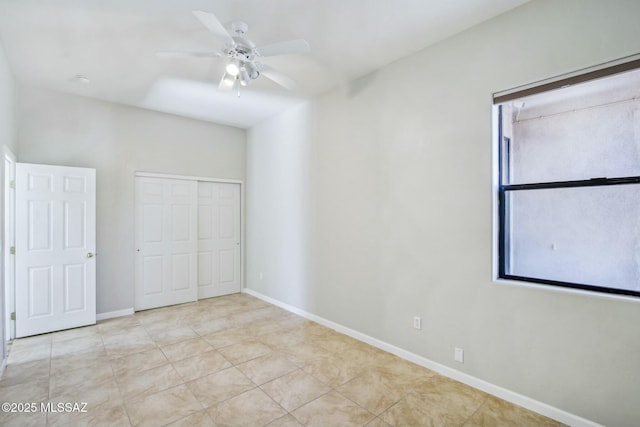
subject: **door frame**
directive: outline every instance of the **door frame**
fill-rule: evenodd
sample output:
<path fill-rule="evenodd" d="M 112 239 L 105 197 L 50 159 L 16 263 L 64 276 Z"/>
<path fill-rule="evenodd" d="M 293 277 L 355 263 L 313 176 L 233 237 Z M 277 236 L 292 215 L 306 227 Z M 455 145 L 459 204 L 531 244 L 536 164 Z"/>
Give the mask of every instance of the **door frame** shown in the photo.
<path fill-rule="evenodd" d="M 220 178 L 196 176 L 159 173 L 140 171 L 134 171 L 134 182 L 137 177 L 160 178 L 184 180 L 189 180 L 201 182 L 230 183 L 240 185 L 240 271 L 240 293 L 245 289 L 245 185 L 243 180 Z M 130 252 L 135 255 L 135 241 L 134 246 Z M 134 210 L 137 205 L 137 200 L 134 203 Z"/>
<path fill-rule="evenodd" d="M 4 220 L 2 233 L 3 239 L 3 257 L 2 262 L 4 302 L 4 317 L 5 333 L 4 337 L 6 341 L 11 340 L 15 338 L 15 320 L 11 320 L 11 313 L 15 311 L 15 256 L 10 252 L 10 248 L 15 245 L 15 190 L 16 168 L 17 159 L 14 153 L 5 145 L 3 148 L 3 164 L 2 166 L 4 174 L 2 178 L 3 182 L 3 212 Z M 8 177 L 5 168 L 7 161 L 11 164 L 11 169 Z"/>

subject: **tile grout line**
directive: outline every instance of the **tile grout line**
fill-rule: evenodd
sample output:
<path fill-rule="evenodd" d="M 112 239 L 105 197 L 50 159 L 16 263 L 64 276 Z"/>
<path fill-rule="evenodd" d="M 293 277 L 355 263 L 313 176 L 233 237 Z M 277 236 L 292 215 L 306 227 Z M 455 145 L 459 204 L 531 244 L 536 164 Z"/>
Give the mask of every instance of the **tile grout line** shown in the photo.
<path fill-rule="evenodd" d="M 108 358 L 110 367 L 112 372 L 113 379 L 118 389 L 119 396 L 122 402 L 121 405 L 124 410 L 130 425 L 133 426 L 129 412 L 122 391 L 121 387 L 116 374 L 115 370 L 113 366 L 113 358 L 109 357 L 102 333 L 100 331 L 100 338 L 102 342 L 103 349 Z"/>
<path fill-rule="evenodd" d="M 53 340 L 51 340 L 49 358 L 49 369 L 47 385 L 47 391 L 48 401 L 51 401 L 52 397 L 51 382 L 52 357 L 53 345 Z M 45 413 L 45 423 L 48 427 L 49 423 L 49 413 Z"/>
<path fill-rule="evenodd" d="M 486 405 L 490 398 L 490 395 L 488 395 L 484 400 L 468 418 L 462 423 L 461 427 L 464 427 L 473 417 L 477 413 Z"/>
<path fill-rule="evenodd" d="M 364 410 L 370 414 L 374 417 L 367 421 L 367 423 L 368 423 L 379 416 L 366 409 L 361 405 L 350 398 L 341 393 L 336 389 L 331 390 L 333 391 L 342 397 L 348 400 L 360 408 Z M 384 412 L 388 409 L 393 405 L 389 406 Z"/>

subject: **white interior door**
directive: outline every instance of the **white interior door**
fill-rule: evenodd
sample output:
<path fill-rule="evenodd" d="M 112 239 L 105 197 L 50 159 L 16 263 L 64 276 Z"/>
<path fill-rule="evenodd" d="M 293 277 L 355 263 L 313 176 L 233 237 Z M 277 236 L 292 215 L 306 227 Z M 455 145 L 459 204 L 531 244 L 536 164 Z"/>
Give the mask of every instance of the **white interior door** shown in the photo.
<path fill-rule="evenodd" d="M 234 183 L 198 182 L 198 298 L 206 298 L 240 292 L 241 288 L 241 239 L 240 184 Z"/>
<path fill-rule="evenodd" d="M 96 216 L 95 169 L 17 163 L 16 169 L 16 336 L 20 337 L 92 324 L 96 323 L 96 299 L 95 222 Z"/>
<path fill-rule="evenodd" d="M 135 310 L 141 310 L 189 302 L 197 300 L 197 182 L 189 180 L 145 177 L 136 177 L 136 263 Z"/>

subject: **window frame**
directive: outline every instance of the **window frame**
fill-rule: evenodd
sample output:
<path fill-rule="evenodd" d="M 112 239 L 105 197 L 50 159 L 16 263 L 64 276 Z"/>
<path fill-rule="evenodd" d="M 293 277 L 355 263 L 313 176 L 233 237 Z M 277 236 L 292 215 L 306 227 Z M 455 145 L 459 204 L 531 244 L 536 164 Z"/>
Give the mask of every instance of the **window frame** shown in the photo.
<path fill-rule="evenodd" d="M 494 116 L 498 118 L 494 123 L 498 130 L 493 133 L 492 144 L 494 148 L 494 159 L 496 166 L 494 170 L 494 279 L 500 281 L 512 281 L 521 285 L 541 285 L 549 289 L 575 290 L 593 292 L 604 295 L 640 298 L 640 291 L 594 285 L 515 275 L 506 273 L 509 261 L 508 244 L 510 234 L 508 204 L 506 200 L 508 193 L 513 192 L 546 189 L 571 188 L 640 184 L 640 176 L 611 177 L 595 177 L 590 179 L 516 184 L 504 184 L 504 168 L 509 173 L 510 138 L 503 136 L 503 123 L 502 104 L 512 100 L 565 87 L 571 85 L 587 82 L 621 73 L 640 69 L 640 55 L 626 58 L 546 81 L 499 93 L 493 94 Z"/>

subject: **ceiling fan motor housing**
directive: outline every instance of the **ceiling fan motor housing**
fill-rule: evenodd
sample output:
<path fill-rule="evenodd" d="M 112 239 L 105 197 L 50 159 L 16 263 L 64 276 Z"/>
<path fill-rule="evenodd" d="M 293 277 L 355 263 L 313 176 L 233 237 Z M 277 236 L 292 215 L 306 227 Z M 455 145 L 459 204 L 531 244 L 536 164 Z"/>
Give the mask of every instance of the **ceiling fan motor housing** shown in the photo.
<path fill-rule="evenodd" d="M 255 58 L 255 44 L 251 41 L 241 36 L 242 33 L 238 28 L 244 29 L 245 32 L 248 26 L 242 21 L 235 21 L 232 25 L 232 27 L 238 36 L 232 38 L 235 45 L 226 48 L 225 52 L 232 61 L 238 61 L 240 70 L 247 73 L 243 74 L 244 78 L 257 79 L 260 74 L 253 62 Z M 245 26 L 243 27 L 238 27 L 239 23 Z"/>
<path fill-rule="evenodd" d="M 241 61 L 252 61 L 255 57 L 255 44 L 249 40 L 241 37 L 233 37 L 234 45 L 227 48 L 225 52 L 229 57 L 233 59 L 237 59 Z"/>

